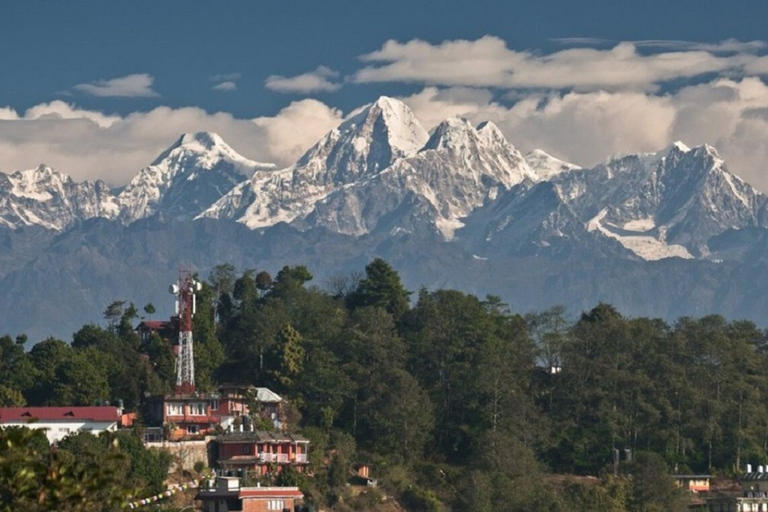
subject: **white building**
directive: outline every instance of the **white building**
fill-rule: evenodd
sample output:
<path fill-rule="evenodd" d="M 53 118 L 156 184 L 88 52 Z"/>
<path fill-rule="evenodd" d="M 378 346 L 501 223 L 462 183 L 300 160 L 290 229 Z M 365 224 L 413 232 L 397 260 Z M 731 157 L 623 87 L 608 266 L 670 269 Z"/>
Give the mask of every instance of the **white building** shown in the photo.
<path fill-rule="evenodd" d="M 91 432 L 95 435 L 105 431 L 114 431 L 118 428 L 119 414 L 119 408 L 111 406 L 94 406 L 92 407 L 22 407 L 0 408 L 0 427 L 22 426 L 34 429 L 45 429 L 49 442 L 54 443 L 72 433 L 83 431 Z"/>

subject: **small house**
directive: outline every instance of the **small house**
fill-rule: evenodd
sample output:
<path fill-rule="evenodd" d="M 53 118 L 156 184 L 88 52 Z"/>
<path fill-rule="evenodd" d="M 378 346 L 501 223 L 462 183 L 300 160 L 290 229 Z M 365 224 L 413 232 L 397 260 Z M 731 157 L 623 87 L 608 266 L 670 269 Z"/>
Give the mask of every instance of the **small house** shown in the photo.
<path fill-rule="evenodd" d="M 240 478 L 232 477 L 219 477 L 200 488 L 195 499 L 201 501 L 201 509 L 206 512 L 227 512 L 234 511 L 251 512 L 288 511 L 293 512 L 298 501 L 303 500 L 303 495 L 297 487 L 240 487 Z"/>
<path fill-rule="evenodd" d="M 112 406 L 93 406 L 89 407 L 18 407 L 0 408 L 0 427 L 18 426 L 33 429 L 44 429 L 50 443 L 56 443 L 71 433 L 80 432 L 90 432 L 97 436 L 101 432 L 117 430 L 120 417 L 120 408 Z"/>

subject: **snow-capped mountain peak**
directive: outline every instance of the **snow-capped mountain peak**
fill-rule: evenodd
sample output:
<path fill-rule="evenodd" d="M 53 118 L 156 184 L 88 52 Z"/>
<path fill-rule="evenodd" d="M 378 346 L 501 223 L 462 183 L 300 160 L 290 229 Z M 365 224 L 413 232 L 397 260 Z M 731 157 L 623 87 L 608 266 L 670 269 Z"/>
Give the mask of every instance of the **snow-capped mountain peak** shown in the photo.
<path fill-rule="evenodd" d="M 218 134 L 211 132 L 184 133 L 177 141 L 155 159 L 149 166 L 164 166 L 170 168 L 174 166 L 192 166 L 204 170 L 209 170 L 222 161 L 227 162 L 236 167 L 241 174 L 250 177 L 255 170 L 266 170 L 275 168 L 274 164 L 259 163 L 248 159 L 240 155 L 225 142 Z"/>
<path fill-rule="evenodd" d="M 499 144 L 508 144 L 507 140 L 499 128 L 492 121 L 483 121 L 477 127 L 477 131 L 481 138 L 487 145 L 491 146 Z"/>
<path fill-rule="evenodd" d="M 118 209 L 114 197 L 103 182 L 89 182 L 76 183 L 67 175 L 45 165 L 41 165 L 34 169 L 20 170 L 7 175 L 0 173 L 0 224 L 14 229 L 25 225 L 37 225 L 53 230 L 60 231 L 69 227 L 77 222 L 98 216 L 112 218 L 117 215 Z"/>
<path fill-rule="evenodd" d="M 294 167 L 298 169 L 312 169 L 313 174 L 331 172 L 327 178 L 338 184 L 352 181 L 361 177 L 377 173 L 389 166 L 397 159 L 413 155 L 422 147 L 429 137 L 412 112 L 402 101 L 382 96 L 376 101 L 354 112 L 336 129 L 331 131 L 320 141 L 306 152 Z"/>
<path fill-rule="evenodd" d="M 429 139 L 423 147 L 422 151 L 445 149 L 456 150 L 476 150 L 479 144 L 484 144 L 475 128 L 466 119 L 458 117 L 452 117 L 441 122 L 434 130 Z"/>
<path fill-rule="evenodd" d="M 541 180 L 548 180 L 554 176 L 581 168 L 578 165 L 561 160 L 551 155 L 540 149 L 534 149 L 525 155 L 525 159 L 528 164 L 536 173 Z"/>
<path fill-rule="evenodd" d="M 496 125 L 488 121 L 482 123 L 475 127 L 466 119 L 459 117 L 453 117 L 445 120 L 436 127 L 421 151 L 444 149 L 471 151 L 477 151 L 481 147 L 488 150 L 504 150 L 514 149 L 509 143 Z"/>
<path fill-rule="evenodd" d="M 766 227 L 766 197 L 728 171 L 724 162 L 713 147 L 706 145 L 690 148 L 678 142 L 658 152 L 615 157 L 593 169 L 562 174 L 551 177 L 561 197 L 582 219 L 589 230 L 616 239 L 628 249 L 644 259 L 659 259 L 668 257 L 705 258 L 710 254 L 709 240 L 729 229 L 738 230 L 750 227 Z"/>
<path fill-rule="evenodd" d="M 258 171 L 275 170 L 275 165 L 256 162 L 241 156 L 222 140 L 217 134 L 208 132 L 185 133 L 149 166 L 141 170 L 122 191 L 118 197 L 122 209 L 121 218 L 128 223 L 161 212 L 177 219 L 192 219 L 241 182 L 254 175 Z"/>
<path fill-rule="evenodd" d="M 421 148 L 428 138 L 428 134 L 418 121 L 409 107 L 401 101 L 386 96 L 382 96 L 368 108 L 363 125 L 363 131 L 367 132 L 366 128 L 370 129 L 371 135 L 375 135 L 377 123 L 381 123 L 385 127 L 389 144 L 395 157 L 404 157 L 413 155 Z"/>
<path fill-rule="evenodd" d="M 289 222 L 306 217 L 318 203 L 335 190 L 376 176 L 397 161 L 415 154 L 428 139 L 428 134 L 405 104 L 393 98 L 381 97 L 378 100 L 354 112 L 337 128 L 332 130 L 313 146 L 291 167 L 268 174 L 260 173 L 234 189 L 200 215 L 204 217 L 235 219 L 254 229 L 273 225 L 278 222 Z"/>
<path fill-rule="evenodd" d="M 535 182 L 537 177 L 518 152 L 492 123 L 484 123 L 477 129 L 464 118 L 453 117 L 445 120 L 436 127 L 429 139 L 417 155 L 396 160 L 391 166 L 369 178 L 335 190 L 322 200 L 301 227 L 320 225 L 337 232 L 359 236 L 376 230 L 390 232 L 412 232 L 425 229 L 448 240 L 453 238 L 455 230 L 463 226 L 462 219 L 475 209 L 496 198 L 497 194 L 524 181 Z"/>

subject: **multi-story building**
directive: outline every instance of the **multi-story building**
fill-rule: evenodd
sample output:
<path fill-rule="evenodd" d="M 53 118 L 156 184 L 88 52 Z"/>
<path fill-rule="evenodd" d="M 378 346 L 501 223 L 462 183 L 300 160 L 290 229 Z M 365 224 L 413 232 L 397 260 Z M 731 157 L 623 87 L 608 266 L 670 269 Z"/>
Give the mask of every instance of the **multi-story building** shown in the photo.
<path fill-rule="evenodd" d="M 225 512 L 236 511 L 249 512 L 294 511 L 298 501 L 303 500 L 303 495 L 297 487 L 241 487 L 239 478 L 231 477 L 218 477 L 215 481 L 203 486 L 198 492 L 195 499 L 201 501 L 201 509 L 206 512 Z"/>
<path fill-rule="evenodd" d="M 219 385 L 220 403 L 220 415 L 232 420 L 241 416 L 253 415 L 269 420 L 276 430 L 283 430 L 287 428 L 284 418 L 283 409 L 283 399 L 268 388 L 227 384 Z M 258 404 L 259 411 L 250 411 L 249 402 Z M 228 427 L 232 422 L 223 420 L 223 426 Z"/>
<path fill-rule="evenodd" d="M 213 434 L 217 426 L 225 430 L 233 426 L 251 422 L 246 417 L 256 415 L 268 420 L 276 430 L 282 430 L 285 426 L 282 411 L 283 399 L 267 388 L 250 386 L 222 385 L 217 392 L 176 393 L 148 398 L 145 405 L 144 416 L 147 427 L 164 428 L 166 438 L 171 441 L 198 438 Z M 258 404 L 259 411 L 255 412 L 250 411 L 249 402 Z"/>
<path fill-rule="evenodd" d="M 218 393 L 195 393 L 178 393 L 147 398 L 145 409 L 145 419 L 148 426 L 160 426 L 164 428 L 166 438 L 171 441 L 194 438 L 199 438 L 213 433 L 216 427 L 221 421 L 219 414 L 220 401 Z"/>
<path fill-rule="evenodd" d="M 309 440 L 299 435 L 276 432 L 250 431 L 235 431 L 219 435 L 216 439 L 218 446 L 218 463 L 220 468 L 225 471 L 254 470 L 262 475 L 268 473 L 272 469 L 278 472 L 288 466 L 293 466 L 298 472 L 304 472 L 308 461 L 308 455 Z"/>

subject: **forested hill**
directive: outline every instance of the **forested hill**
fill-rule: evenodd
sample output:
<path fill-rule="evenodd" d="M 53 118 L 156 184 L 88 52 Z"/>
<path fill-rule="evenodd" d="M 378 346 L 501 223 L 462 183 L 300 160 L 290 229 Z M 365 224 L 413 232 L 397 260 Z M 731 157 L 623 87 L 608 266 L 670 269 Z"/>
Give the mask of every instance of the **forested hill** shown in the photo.
<path fill-rule="evenodd" d="M 312 502 L 338 510 L 371 509 L 385 492 L 395 495 L 409 510 L 624 510 L 684 510 L 685 499 L 663 473 L 733 473 L 746 464 L 768 463 L 768 365 L 766 334 L 749 321 L 726 322 L 722 317 L 681 318 L 672 325 L 654 318 L 627 318 L 609 304 L 598 304 L 572 322 L 560 307 L 521 317 L 495 297 L 480 298 L 453 290 L 408 292 L 388 262 L 374 259 L 362 273 L 333 280 L 325 290 L 314 286 L 307 267 L 285 267 L 274 277 L 254 270 L 239 272 L 229 264 L 216 267 L 200 292 L 194 321 L 195 365 L 198 388 L 205 390 L 225 381 L 269 387 L 290 401 L 291 424 L 312 440 L 314 478 L 300 482 Z M 141 314 L 146 317 L 154 308 L 138 308 L 127 301 L 108 306 L 104 326 L 86 325 L 69 340 L 46 339 L 24 352 L 24 339 L 0 338 L 0 402 L 4 405 L 89 405 L 98 400 L 123 400 L 129 409 L 137 408 L 145 396 L 170 390 L 173 379 L 173 348 L 156 337 L 142 343 L 133 329 Z M 383 490 L 352 498 L 345 485 L 350 465 L 356 462 L 370 462 Z M 634 461 L 613 466 L 613 452 L 632 453 Z M 595 481 L 553 479 L 554 474 L 597 476 Z"/>

